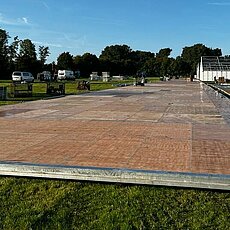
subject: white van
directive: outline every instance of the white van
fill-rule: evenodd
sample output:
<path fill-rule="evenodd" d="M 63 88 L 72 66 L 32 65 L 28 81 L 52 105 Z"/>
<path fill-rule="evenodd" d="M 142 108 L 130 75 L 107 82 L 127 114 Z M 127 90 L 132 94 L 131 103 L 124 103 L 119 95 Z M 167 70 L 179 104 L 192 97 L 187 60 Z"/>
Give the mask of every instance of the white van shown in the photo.
<path fill-rule="evenodd" d="M 74 72 L 70 70 L 58 70 L 58 74 L 57 79 L 60 80 L 73 80 L 75 79 Z"/>
<path fill-rule="evenodd" d="M 33 82 L 34 80 L 34 79 L 33 75 L 29 72 L 26 72 L 16 71 L 12 73 L 12 79 L 13 81 L 24 82 Z"/>

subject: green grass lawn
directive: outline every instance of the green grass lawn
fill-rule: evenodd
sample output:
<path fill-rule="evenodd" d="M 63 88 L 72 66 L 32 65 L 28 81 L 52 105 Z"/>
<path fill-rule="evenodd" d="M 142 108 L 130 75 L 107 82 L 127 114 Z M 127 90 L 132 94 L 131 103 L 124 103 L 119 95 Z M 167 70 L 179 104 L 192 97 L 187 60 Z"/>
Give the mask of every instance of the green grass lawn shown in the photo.
<path fill-rule="evenodd" d="M 1 100 L 0 98 L 0 106 L 2 105 L 13 104 L 21 102 L 36 100 L 52 97 L 52 95 L 48 95 L 46 94 L 46 90 L 47 86 L 45 82 L 41 82 L 37 80 L 35 82 L 33 85 L 33 92 L 32 96 L 14 97 L 9 94 L 10 90 L 10 84 L 13 82 L 10 80 L 0 80 L 0 88 L 1 86 L 5 86 L 9 89 L 7 89 L 8 93 L 8 97 L 7 100 Z M 133 82 L 133 78 L 128 78 L 130 79 L 119 81 L 113 81 L 107 82 L 95 81 L 91 81 L 91 84 L 90 91 L 95 91 L 108 89 L 115 88 L 119 86 L 119 84 L 132 84 Z M 89 91 L 83 90 L 77 90 L 77 87 L 78 81 L 83 80 L 89 80 L 87 79 L 80 79 L 73 81 L 64 81 L 65 85 L 65 94 L 68 95 L 80 94 L 88 92 Z M 159 78 L 153 77 L 152 78 L 148 78 L 148 82 L 154 83 L 155 82 L 159 81 Z"/>
<path fill-rule="evenodd" d="M 14 97 L 8 94 L 8 99 L 4 101 L 5 100 L 0 100 L 0 105 L 12 104 L 17 103 L 23 101 L 29 101 L 42 99 L 53 96 L 51 95 L 47 95 L 46 92 L 47 84 L 43 82 L 44 83 L 36 81 L 33 85 L 33 92 L 32 96 Z M 116 88 L 118 84 L 123 83 L 132 83 L 132 79 L 124 81 L 117 81 L 105 82 L 95 81 L 91 82 L 90 92 L 91 91 L 95 91 Z M 85 90 L 78 90 L 77 88 L 78 80 L 75 81 L 65 81 L 65 94 L 67 95 L 71 95 L 83 93 L 89 92 Z M 6 91 L 10 92 L 10 87 L 11 81 L 9 80 L 0 80 L 0 86 L 7 86 L 8 90 Z"/>
<path fill-rule="evenodd" d="M 222 230 L 230 229 L 230 195 L 226 192 L 161 187 L 125 185 L 117 184 L 107 184 L 89 183 L 69 181 L 37 179 L 14 178 L 0 177 L 0 229 L 224 229 Z"/>

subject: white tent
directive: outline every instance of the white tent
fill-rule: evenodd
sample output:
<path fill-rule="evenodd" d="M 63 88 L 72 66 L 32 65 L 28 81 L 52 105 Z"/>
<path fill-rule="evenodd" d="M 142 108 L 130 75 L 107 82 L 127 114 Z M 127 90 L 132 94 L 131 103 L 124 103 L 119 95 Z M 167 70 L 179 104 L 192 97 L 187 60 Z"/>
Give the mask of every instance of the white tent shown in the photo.
<path fill-rule="evenodd" d="M 209 82 L 215 81 L 215 79 L 217 80 L 220 78 L 222 78 L 230 80 L 230 58 L 228 57 L 208 56 L 203 56 L 202 55 L 201 60 L 197 67 L 197 74 L 196 78 L 202 81 Z"/>

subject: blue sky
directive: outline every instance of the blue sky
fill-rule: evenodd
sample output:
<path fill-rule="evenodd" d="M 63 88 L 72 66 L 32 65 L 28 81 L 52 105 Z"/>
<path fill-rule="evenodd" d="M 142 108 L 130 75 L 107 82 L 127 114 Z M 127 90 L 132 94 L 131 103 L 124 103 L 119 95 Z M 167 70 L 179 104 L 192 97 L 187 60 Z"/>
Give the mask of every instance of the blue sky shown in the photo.
<path fill-rule="evenodd" d="M 12 38 L 18 35 L 20 39 L 30 39 L 36 46 L 43 45 L 49 47 L 51 54 L 48 59 L 48 62 L 55 61 L 62 52 L 69 52 L 74 56 L 83 54 L 89 52 L 98 56 L 107 45 L 124 44 L 129 45 L 131 49 L 136 50 L 150 51 L 156 53 L 162 48 L 168 47 L 172 49 L 172 56 L 175 57 L 181 54 L 183 46 L 191 46 L 197 43 L 202 43 L 211 48 L 221 48 L 224 55 L 230 54 L 230 0 L 0 0 L 0 28 L 6 30 Z"/>

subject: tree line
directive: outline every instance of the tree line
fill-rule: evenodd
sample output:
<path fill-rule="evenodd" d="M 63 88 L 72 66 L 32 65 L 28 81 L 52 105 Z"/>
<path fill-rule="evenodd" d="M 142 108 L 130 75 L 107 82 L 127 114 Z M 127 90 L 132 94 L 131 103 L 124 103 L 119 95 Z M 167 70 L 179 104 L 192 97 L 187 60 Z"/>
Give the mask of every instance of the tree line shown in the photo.
<path fill-rule="evenodd" d="M 191 46 L 183 48 L 181 55 L 175 58 L 169 56 L 173 50 L 169 48 L 162 48 L 156 53 L 145 51 L 133 50 L 127 45 L 112 45 L 104 48 L 98 58 L 95 54 L 88 53 L 74 56 L 68 52 L 64 52 L 59 55 L 55 64 L 54 62 L 47 64 L 47 58 L 50 54 L 49 47 L 39 46 L 37 51 L 34 43 L 29 39 L 21 40 L 17 37 L 14 37 L 13 42 L 9 45 L 9 34 L 4 30 L 0 28 L 0 79 L 10 79 L 12 72 L 16 70 L 23 71 L 29 71 L 34 75 L 45 70 L 52 72 L 53 74 L 59 69 L 66 69 L 73 70 L 80 73 L 82 77 L 88 77 L 93 72 L 109 72 L 113 75 L 122 75 L 135 76 L 140 74 L 149 77 L 174 76 L 190 76 L 196 74 L 196 67 L 200 60 L 200 56 L 221 56 L 222 52 L 220 48 L 215 48 L 215 49 L 207 47 L 203 44 L 195 44 Z"/>
<path fill-rule="evenodd" d="M 8 41 L 10 37 L 8 33 L 4 30 L 0 28 L 0 79 L 10 79 L 12 72 L 16 70 L 23 71 L 27 71 L 31 72 L 36 75 L 40 71 L 45 68 L 45 63 L 50 53 L 49 51 L 49 47 L 39 46 L 38 51 L 36 51 L 35 43 L 34 45 L 30 39 L 20 40 L 18 36 L 14 37 L 13 41 L 10 45 Z"/>

